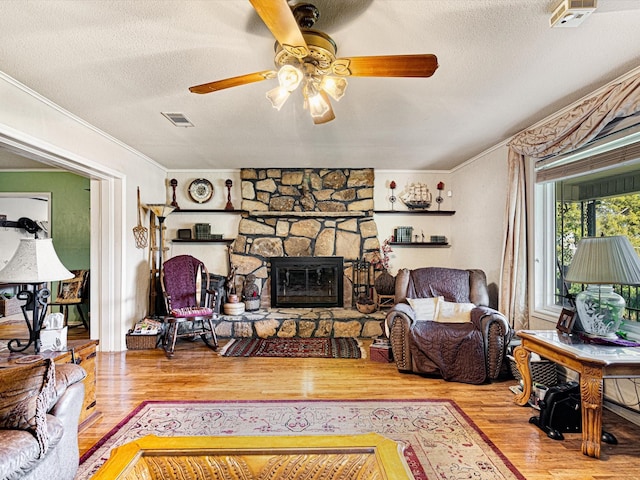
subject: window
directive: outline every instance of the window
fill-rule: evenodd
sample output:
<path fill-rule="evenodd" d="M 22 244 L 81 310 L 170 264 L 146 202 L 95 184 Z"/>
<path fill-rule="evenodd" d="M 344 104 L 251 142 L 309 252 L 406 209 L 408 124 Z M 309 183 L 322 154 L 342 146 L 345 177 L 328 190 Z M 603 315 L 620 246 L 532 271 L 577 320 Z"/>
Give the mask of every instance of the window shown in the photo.
<path fill-rule="evenodd" d="M 562 306 L 571 306 L 572 299 L 584 286 L 565 283 L 563 279 L 572 259 L 578 241 L 584 236 L 595 236 L 626 235 L 640 254 L 640 139 L 637 134 L 620 135 L 615 139 L 594 145 L 568 157 L 544 159 L 536 164 L 534 247 L 535 254 L 534 283 L 535 311 L 557 317 Z M 614 287 L 627 303 L 626 318 L 634 322 L 640 322 L 640 286 L 624 285 Z"/>

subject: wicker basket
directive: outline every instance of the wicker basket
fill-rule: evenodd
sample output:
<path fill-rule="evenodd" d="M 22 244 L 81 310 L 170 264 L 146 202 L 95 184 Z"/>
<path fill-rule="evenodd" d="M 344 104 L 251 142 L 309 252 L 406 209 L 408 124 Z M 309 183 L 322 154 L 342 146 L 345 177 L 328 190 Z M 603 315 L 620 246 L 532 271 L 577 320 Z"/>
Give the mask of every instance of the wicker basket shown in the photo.
<path fill-rule="evenodd" d="M 356 307 L 359 312 L 365 314 L 370 314 L 376 311 L 376 305 L 375 303 L 371 304 L 368 304 L 356 303 Z"/>
<path fill-rule="evenodd" d="M 158 341 L 159 335 L 142 335 L 126 334 L 126 345 L 127 349 L 132 350 L 136 350 L 155 349 L 157 345 Z"/>
<path fill-rule="evenodd" d="M 541 384 L 550 387 L 558 384 L 557 373 L 557 366 L 554 362 L 544 359 L 534 361 L 530 361 L 530 365 L 532 380 L 533 383 Z M 522 377 L 517 367 L 514 357 L 508 354 L 508 358 L 511 372 L 516 380 L 520 381 Z"/>

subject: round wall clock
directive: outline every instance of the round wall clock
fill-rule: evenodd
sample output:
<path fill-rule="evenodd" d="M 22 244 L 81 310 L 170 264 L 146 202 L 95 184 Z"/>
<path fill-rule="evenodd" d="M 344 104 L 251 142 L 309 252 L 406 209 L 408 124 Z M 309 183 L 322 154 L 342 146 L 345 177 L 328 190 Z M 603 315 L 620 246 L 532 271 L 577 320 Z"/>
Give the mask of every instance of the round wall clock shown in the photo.
<path fill-rule="evenodd" d="M 192 200 L 198 203 L 204 203 L 210 200 L 213 195 L 214 191 L 213 186 L 210 181 L 200 178 L 202 179 L 196 179 L 189 184 L 188 192 Z"/>

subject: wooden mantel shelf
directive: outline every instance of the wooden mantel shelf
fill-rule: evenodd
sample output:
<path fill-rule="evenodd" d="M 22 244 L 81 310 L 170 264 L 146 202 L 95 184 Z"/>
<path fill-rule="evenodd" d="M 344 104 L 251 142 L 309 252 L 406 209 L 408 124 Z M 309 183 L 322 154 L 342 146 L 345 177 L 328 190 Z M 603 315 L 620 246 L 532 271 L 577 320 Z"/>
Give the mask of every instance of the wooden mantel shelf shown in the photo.
<path fill-rule="evenodd" d="M 265 211 L 255 210 L 253 211 L 248 211 L 249 215 L 257 217 L 293 217 L 310 218 L 314 217 L 329 218 L 356 217 L 363 217 L 367 215 L 366 212 L 360 211 L 325 212 L 321 211 L 295 211 L 291 212 L 279 211 Z"/>

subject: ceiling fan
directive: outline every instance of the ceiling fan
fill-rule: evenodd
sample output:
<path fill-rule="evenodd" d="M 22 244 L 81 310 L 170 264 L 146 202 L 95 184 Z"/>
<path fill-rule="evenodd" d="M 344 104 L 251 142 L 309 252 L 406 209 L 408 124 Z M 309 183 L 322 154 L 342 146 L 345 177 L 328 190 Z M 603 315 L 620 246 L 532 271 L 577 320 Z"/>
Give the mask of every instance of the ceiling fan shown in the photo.
<path fill-rule="evenodd" d="M 346 76 L 373 77 L 430 77 L 438 67 L 437 56 L 430 54 L 370 56 L 336 58 L 337 46 L 331 37 L 322 32 L 310 29 L 319 17 L 319 11 L 313 4 L 301 3 L 291 6 L 284 0 L 249 0 L 257 13 L 277 40 L 274 61 L 277 70 L 267 70 L 225 79 L 188 88 L 193 93 L 203 94 L 274 78 L 278 78 L 279 86 L 266 93 L 267 97 L 278 111 L 293 91 L 301 85 L 305 108 L 308 109 L 315 124 L 327 123 L 335 118 L 329 96 L 338 101 L 343 96 L 347 86 Z"/>

